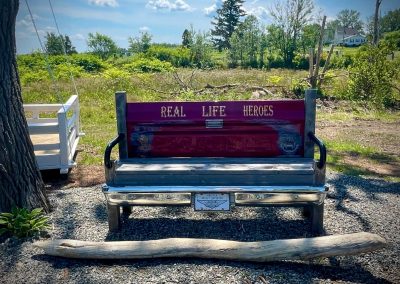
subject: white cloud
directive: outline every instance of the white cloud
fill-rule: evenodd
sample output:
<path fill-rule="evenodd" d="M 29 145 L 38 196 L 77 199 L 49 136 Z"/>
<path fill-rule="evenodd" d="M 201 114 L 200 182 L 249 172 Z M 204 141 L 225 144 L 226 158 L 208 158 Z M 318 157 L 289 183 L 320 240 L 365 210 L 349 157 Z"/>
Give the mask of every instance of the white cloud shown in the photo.
<path fill-rule="evenodd" d="M 246 9 L 245 10 L 247 15 L 253 15 L 259 19 L 268 19 L 269 17 L 269 13 L 267 9 L 261 6 L 257 6 L 259 7 L 253 7 Z"/>
<path fill-rule="evenodd" d="M 89 4 L 92 4 L 98 6 L 104 6 L 115 7 L 119 6 L 117 0 L 88 0 Z"/>
<path fill-rule="evenodd" d="M 180 11 L 192 11 L 193 9 L 190 5 L 185 2 L 185 0 L 177 0 L 173 1 L 169 0 L 149 0 L 147 4 L 146 5 L 147 8 L 150 8 L 155 10 L 159 10 Z"/>
<path fill-rule="evenodd" d="M 73 40 L 78 41 L 84 41 L 86 40 L 85 36 L 80 33 L 78 33 L 71 36 L 72 41 Z"/>
<path fill-rule="evenodd" d="M 139 28 L 139 31 L 142 32 L 146 32 L 150 31 L 150 28 L 146 26 L 143 26 Z"/>
<path fill-rule="evenodd" d="M 217 5 L 215 2 L 212 6 L 204 8 L 203 10 L 204 14 L 208 16 L 213 13 L 217 10 Z"/>

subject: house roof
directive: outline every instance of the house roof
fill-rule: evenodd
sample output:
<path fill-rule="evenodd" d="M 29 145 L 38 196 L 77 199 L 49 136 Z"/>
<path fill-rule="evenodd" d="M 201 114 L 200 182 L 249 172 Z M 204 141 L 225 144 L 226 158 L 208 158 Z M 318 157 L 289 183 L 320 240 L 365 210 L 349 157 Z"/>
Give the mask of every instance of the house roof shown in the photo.
<path fill-rule="evenodd" d="M 367 38 L 365 36 L 358 34 L 349 36 L 343 38 L 343 40 L 354 38 L 358 37 L 363 38 Z"/>
<path fill-rule="evenodd" d="M 358 30 L 353 28 L 337 28 L 336 32 L 339 34 L 344 34 L 346 36 L 350 36 L 359 34 Z"/>

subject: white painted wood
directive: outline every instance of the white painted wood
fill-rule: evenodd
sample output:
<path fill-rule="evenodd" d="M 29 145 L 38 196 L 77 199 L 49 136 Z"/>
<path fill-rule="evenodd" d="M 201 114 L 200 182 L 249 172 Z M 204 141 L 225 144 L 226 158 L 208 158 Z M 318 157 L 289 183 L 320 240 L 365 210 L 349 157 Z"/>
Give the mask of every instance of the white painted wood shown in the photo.
<path fill-rule="evenodd" d="M 66 113 L 60 109 L 59 113 L 58 111 L 59 131 L 60 151 L 60 165 L 62 168 L 67 166 L 68 164 L 68 158 L 69 154 L 68 147 L 68 141 L 67 124 L 67 120 Z"/>
<path fill-rule="evenodd" d="M 58 128 L 58 123 L 52 123 L 37 123 L 29 125 L 28 124 L 29 133 L 30 135 L 45 134 L 58 133 L 59 127 Z"/>
<path fill-rule="evenodd" d="M 56 144 L 34 144 L 34 151 L 44 151 L 59 150 L 60 148 L 60 144 L 58 143 L 54 143 Z"/>
<path fill-rule="evenodd" d="M 263 262 L 287 260 L 303 260 L 324 257 L 352 255 L 369 252 L 385 248 L 387 244 L 386 240 L 378 235 L 364 232 L 349 234 L 318 237 L 254 242 L 242 242 L 226 240 L 205 239 L 176 238 L 142 241 L 95 242 L 63 239 L 42 241 L 36 242 L 34 246 L 42 249 L 49 255 L 71 258 L 88 259 L 140 259 L 174 257 L 195 257 L 200 258 Z"/>
<path fill-rule="evenodd" d="M 40 117 L 35 119 L 33 118 L 27 118 L 28 126 L 37 124 L 37 123 L 41 124 L 39 123 L 58 123 L 58 122 L 57 118 L 40 118 Z"/>
<path fill-rule="evenodd" d="M 23 105 L 25 113 L 26 112 L 29 111 L 35 112 L 33 111 L 46 112 L 55 112 L 59 110 L 63 105 L 61 104 L 25 104 Z"/>
<path fill-rule="evenodd" d="M 24 108 L 27 118 L 28 126 L 32 141 L 34 145 L 35 154 L 39 165 L 39 169 L 60 169 L 60 172 L 67 173 L 69 168 L 75 165 L 73 159 L 79 140 L 79 100 L 77 95 L 72 95 L 65 104 L 25 104 Z M 57 118 L 52 118 L 51 112 Z M 54 138 L 54 134 L 57 134 L 57 139 Z M 41 118 L 41 115 L 46 116 Z"/>

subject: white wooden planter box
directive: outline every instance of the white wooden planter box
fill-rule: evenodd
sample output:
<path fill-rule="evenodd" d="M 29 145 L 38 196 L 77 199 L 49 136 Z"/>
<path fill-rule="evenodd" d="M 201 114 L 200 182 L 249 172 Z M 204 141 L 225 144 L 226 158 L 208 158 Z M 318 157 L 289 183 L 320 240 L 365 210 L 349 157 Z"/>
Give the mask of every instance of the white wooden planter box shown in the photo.
<path fill-rule="evenodd" d="M 30 137 L 34 146 L 35 154 L 40 170 L 55 169 L 59 169 L 61 174 L 67 174 L 69 169 L 76 165 L 74 158 L 81 133 L 79 133 L 79 103 L 78 96 L 72 95 L 65 104 L 24 104 L 25 113 L 28 124 Z"/>

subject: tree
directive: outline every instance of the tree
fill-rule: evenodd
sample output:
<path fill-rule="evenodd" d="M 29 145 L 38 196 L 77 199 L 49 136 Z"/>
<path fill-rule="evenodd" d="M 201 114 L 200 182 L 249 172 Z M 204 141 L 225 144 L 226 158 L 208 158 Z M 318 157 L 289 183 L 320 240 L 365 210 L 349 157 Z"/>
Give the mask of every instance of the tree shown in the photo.
<path fill-rule="evenodd" d="M 232 35 L 230 39 L 230 43 L 231 47 L 229 51 L 229 56 L 232 66 L 237 65 L 239 60 L 242 66 L 249 67 L 258 67 L 258 62 L 257 58 L 260 47 L 260 36 L 261 32 L 259 27 L 259 23 L 256 17 L 252 15 L 250 15 L 239 25 Z"/>
<path fill-rule="evenodd" d="M 383 0 L 376 0 L 375 10 L 374 17 L 374 27 L 373 40 L 373 44 L 376 45 L 377 45 L 378 41 L 379 33 L 378 35 L 378 30 L 379 12 L 379 8 L 382 1 Z"/>
<path fill-rule="evenodd" d="M 64 47 L 66 53 L 69 54 L 77 53 L 75 48 L 72 44 L 70 39 L 67 35 L 63 36 L 61 35 L 57 36 L 56 34 L 51 32 L 50 34 L 48 31 L 45 37 L 46 41 L 45 44 L 45 48 L 48 54 L 53 55 L 60 55 L 64 54 Z"/>
<path fill-rule="evenodd" d="M 301 34 L 300 41 L 300 45 L 302 49 L 303 54 L 307 53 L 309 48 L 315 48 L 318 43 L 321 27 L 317 24 L 311 24 L 304 26 L 304 27 Z"/>
<path fill-rule="evenodd" d="M 339 22 L 339 26 L 342 28 L 352 28 L 358 30 L 356 31 L 361 31 L 363 26 L 363 22 L 360 19 L 360 14 L 358 11 L 354 10 L 344 9 L 346 10 L 341 10 L 337 15 L 337 19 Z"/>
<path fill-rule="evenodd" d="M 334 40 L 336 30 L 340 27 L 340 22 L 336 19 L 328 22 L 327 23 L 325 32 L 326 34 L 326 38 L 328 42 L 333 42 Z"/>
<path fill-rule="evenodd" d="M 149 49 L 151 45 L 151 42 L 152 36 L 146 31 L 143 32 L 142 31 L 140 37 L 134 37 L 136 38 L 131 37 L 128 39 L 129 45 L 129 51 L 133 53 L 140 53 L 140 52 L 144 53 Z"/>
<path fill-rule="evenodd" d="M 390 11 L 384 16 L 381 18 L 380 22 L 381 30 L 383 33 L 386 32 L 391 32 L 395 31 L 400 30 L 400 9 L 395 9 L 397 10 Z"/>
<path fill-rule="evenodd" d="M 312 0 L 287 0 L 284 2 L 276 2 L 274 6 L 270 9 L 270 13 L 274 22 L 274 24 L 270 30 L 273 34 L 270 39 L 281 42 L 273 42 L 273 46 L 278 46 L 286 67 L 292 66 L 292 62 L 294 57 L 294 53 L 297 48 L 298 40 L 303 27 L 311 20 L 314 5 Z"/>
<path fill-rule="evenodd" d="M 103 59 L 106 59 L 112 55 L 116 54 L 118 51 L 118 47 L 114 41 L 109 37 L 100 33 L 96 32 L 95 34 L 89 33 L 87 42 L 88 46 L 92 53 L 93 53 L 99 56 Z"/>
<path fill-rule="evenodd" d="M 17 71 L 15 36 L 15 25 L 19 4 L 19 0 L 0 0 L 0 48 L 1 52 L 0 57 L 0 162 L 0 212 L 10 212 L 13 206 L 24 207 L 30 209 L 38 207 L 42 207 L 45 211 L 49 212 L 49 203 L 45 195 L 44 188 L 40 173 L 35 159 L 33 146 L 29 136 L 28 128 L 24 113 L 19 78 Z"/>
<path fill-rule="evenodd" d="M 192 34 L 190 33 L 188 29 L 185 29 L 182 35 L 182 46 L 185 47 L 190 48 L 190 47 L 193 42 Z"/>
<path fill-rule="evenodd" d="M 240 17 L 245 16 L 246 14 L 242 7 L 244 0 L 225 0 L 223 3 L 221 8 L 217 9 L 217 14 L 211 24 L 214 25 L 214 29 L 211 30 L 212 40 L 215 46 L 220 50 L 226 48 L 230 48 L 229 40 L 236 28 L 240 22 Z"/>

